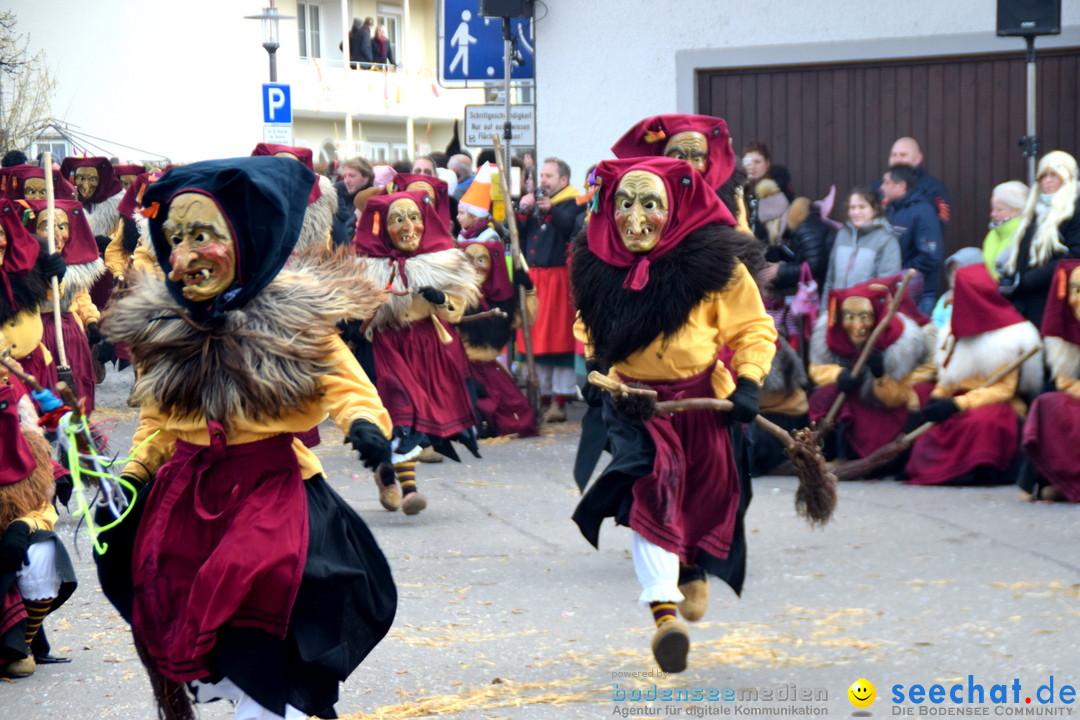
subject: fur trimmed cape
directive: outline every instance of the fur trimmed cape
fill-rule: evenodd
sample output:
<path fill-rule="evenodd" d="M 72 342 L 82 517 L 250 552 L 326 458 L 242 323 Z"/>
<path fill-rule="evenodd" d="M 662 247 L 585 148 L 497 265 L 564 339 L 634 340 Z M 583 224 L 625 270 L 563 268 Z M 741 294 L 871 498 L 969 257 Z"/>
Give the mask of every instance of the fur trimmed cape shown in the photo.
<path fill-rule="evenodd" d="M 94 235 L 110 236 L 117 223 L 120 219 L 119 204 L 127 191 L 122 191 L 117 194 L 91 206 L 84 205 L 85 214 Z"/>
<path fill-rule="evenodd" d="M 62 283 L 61 308 L 65 310 L 70 307 L 76 294 L 81 291 L 89 291 L 104 274 L 106 269 L 103 261 L 100 257 L 91 262 L 73 265 L 68 265 Z M 52 311 L 51 305 L 45 304 L 44 311 Z"/>
<path fill-rule="evenodd" d="M 111 342 L 128 342 L 139 373 L 128 401 L 137 406 L 152 405 L 179 417 L 200 416 L 221 422 L 228 432 L 236 422 L 280 417 L 290 409 L 315 401 L 320 394 L 318 378 L 333 370 L 329 358 L 337 320 L 359 320 L 371 315 L 386 295 L 366 277 L 362 263 L 353 257 L 325 263 L 298 263 L 280 271 L 276 278 L 245 306 L 227 312 L 217 323 L 199 324 L 172 298 L 165 284 L 144 273 L 139 275 L 132 291 L 107 310 L 101 325 Z"/>
<path fill-rule="evenodd" d="M 884 350 L 885 371 L 888 376 L 896 380 L 903 380 L 917 368 L 931 359 L 934 347 L 935 330 L 932 324 L 924 328 L 905 315 L 897 314 L 903 324 L 903 330 L 899 338 Z M 827 343 L 828 313 L 820 313 L 812 334 L 809 358 L 809 362 L 815 365 L 839 365 L 850 368 L 855 364 L 857 357 L 842 357 L 829 348 Z M 873 385 L 874 377 L 867 371 L 860 394 L 865 399 L 874 401 Z"/>
<path fill-rule="evenodd" d="M 584 228 L 573 241 L 570 277 L 575 304 L 588 331 L 595 357 L 609 365 L 621 362 L 660 336 L 671 337 L 685 324 L 691 311 L 709 295 L 722 292 L 729 286 L 738 262 L 742 262 L 756 281 L 765 264 L 760 241 L 732 227 L 718 224 L 708 224 L 690 233 L 678 244 L 650 264 L 648 285 L 638 291 L 622 287 L 630 268 L 619 268 L 604 262 L 588 247 L 587 232 Z"/>
<path fill-rule="evenodd" d="M 938 344 L 935 354 L 939 386 L 954 386 L 968 378 L 974 377 L 989 378 L 1029 349 L 1042 346 L 1042 340 L 1038 330 L 1031 322 L 1024 321 L 995 330 L 955 340 L 951 334 L 951 324 L 947 323 L 942 330 L 944 340 Z M 1043 381 L 1043 354 L 1041 350 L 1021 365 L 1018 394 L 1030 398 L 1037 394 L 1041 389 Z"/>
<path fill-rule="evenodd" d="M 18 313 L 26 311 L 35 312 L 44 304 L 47 297 L 48 285 L 45 280 L 43 272 L 39 268 L 44 258 L 44 254 L 37 259 L 39 267 L 27 273 L 11 274 L 7 276 L 15 303 L 13 308 L 1 286 L 0 287 L 0 324 L 6 323 L 15 317 Z"/>
<path fill-rule="evenodd" d="M 764 378 L 761 388 L 761 395 L 782 394 L 787 396 L 807 387 L 809 382 L 805 367 L 795 350 L 786 342 L 782 340 L 777 343 L 777 351 L 773 359 L 769 372 Z"/>
<path fill-rule="evenodd" d="M 333 182 L 323 175 L 318 175 L 320 197 L 314 202 L 309 204 L 305 212 L 300 234 L 294 249 L 294 253 L 303 252 L 309 248 L 321 244 L 329 244 L 332 224 L 338 205 L 338 196 Z"/>
<path fill-rule="evenodd" d="M 1044 348 L 1046 355 L 1046 361 L 1053 378 L 1075 379 L 1080 378 L 1080 346 L 1069 342 L 1059 337 L 1049 337 L 1044 337 Z"/>
<path fill-rule="evenodd" d="M 410 324 L 407 315 L 412 304 L 414 292 L 423 287 L 430 287 L 455 296 L 467 307 L 477 304 L 481 298 L 477 274 L 471 262 L 462 250 L 455 248 L 415 255 L 404 260 L 408 286 L 398 272 L 394 273 L 393 290 L 407 292 L 403 295 L 391 294 L 375 314 L 369 329 L 376 331 L 386 327 L 403 328 Z M 386 257 L 364 257 L 360 260 L 368 277 L 379 287 L 385 287 L 390 278 L 391 269 L 397 267 L 397 263 Z"/>

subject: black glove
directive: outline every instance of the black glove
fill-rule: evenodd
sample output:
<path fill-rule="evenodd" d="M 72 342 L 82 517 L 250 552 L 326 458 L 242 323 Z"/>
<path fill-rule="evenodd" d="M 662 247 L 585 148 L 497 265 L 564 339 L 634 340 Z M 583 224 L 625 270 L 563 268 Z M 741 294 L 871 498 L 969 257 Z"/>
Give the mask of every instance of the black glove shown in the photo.
<path fill-rule="evenodd" d="M 90 322 L 86 328 L 86 332 L 87 340 L 89 345 L 97 345 L 104 339 L 97 322 Z"/>
<path fill-rule="evenodd" d="M 840 391 L 848 395 L 852 395 L 856 393 L 861 389 L 863 380 L 863 375 L 861 374 L 857 377 L 853 375 L 850 369 L 844 368 L 837 379 L 837 385 Z"/>
<path fill-rule="evenodd" d="M 795 259 L 795 254 L 789 247 L 782 245 L 770 245 L 765 252 L 765 258 L 768 263 L 790 262 Z"/>
<path fill-rule="evenodd" d="M 934 399 L 929 401 L 922 411 L 922 416 L 925 421 L 938 423 L 942 422 L 961 410 L 953 399 Z"/>
<path fill-rule="evenodd" d="M 16 521 L 11 523 L 3 533 L 2 540 L 0 540 L 0 573 L 4 574 L 16 572 L 29 563 L 27 549 L 29 545 L 30 526 L 26 522 Z"/>
<path fill-rule="evenodd" d="M 416 292 L 426 300 L 436 305 L 443 305 L 446 301 L 446 297 L 445 293 L 432 287 L 422 287 Z"/>
<path fill-rule="evenodd" d="M 603 397 L 607 391 L 587 381 L 587 379 L 582 388 L 582 394 L 583 398 L 590 407 L 602 407 L 603 403 Z M 596 371 L 605 374 L 601 362 L 594 359 L 586 361 L 586 368 L 587 374 Z"/>
<path fill-rule="evenodd" d="M 738 378 L 736 389 L 727 399 L 731 401 L 734 407 L 730 413 L 731 417 L 737 422 L 744 423 L 752 422 L 759 412 L 759 385 L 748 378 Z"/>
<path fill-rule="evenodd" d="M 58 281 L 63 280 L 67 266 L 60 253 L 56 252 L 45 256 L 41 266 L 47 280 L 51 280 L 52 277 L 56 277 Z"/>
<path fill-rule="evenodd" d="M 117 360 L 116 349 L 114 343 L 102 342 L 98 351 L 97 360 L 103 364 L 107 364 L 116 360 Z"/>
<path fill-rule="evenodd" d="M 514 283 L 523 287 L 528 291 L 534 290 L 534 286 L 528 273 L 522 269 L 518 268 L 514 268 L 513 274 L 514 276 Z"/>
<path fill-rule="evenodd" d="M 104 235 L 95 235 L 95 238 L 99 252 L 103 254 L 111 242 L 111 237 Z"/>
<path fill-rule="evenodd" d="M 885 373 L 885 362 L 883 352 L 876 349 L 872 351 L 867 360 L 866 366 L 875 378 L 881 378 Z"/>
<path fill-rule="evenodd" d="M 347 440 L 358 453 L 365 467 L 371 470 L 375 470 L 383 463 L 389 463 L 391 459 L 391 451 L 390 444 L 379 428 L 369 421 L 358 418 L 351 423 Z"/>

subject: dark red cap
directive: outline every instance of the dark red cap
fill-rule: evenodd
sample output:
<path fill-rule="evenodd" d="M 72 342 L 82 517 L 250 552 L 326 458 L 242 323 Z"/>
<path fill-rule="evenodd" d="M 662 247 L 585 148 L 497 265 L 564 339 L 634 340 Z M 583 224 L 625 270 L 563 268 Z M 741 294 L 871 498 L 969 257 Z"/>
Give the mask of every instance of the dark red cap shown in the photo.
<path fill-rule="evenodd" d="M 706 137 L 708 148 L 708 159 L 704 176 L 707 185 L 716 191 L 723 186 L 731 176 L 736 166 L 736 157 L 731 145 L 730 137 L 726 123 L 723 119 L 711 116 L 684 114 L 668 114 L 646 118 L 634 126 L 612 146 L 611 151 L 619 158 L 626 158 L 664 155 L 664 148 L 671 137 L 683 132 L 698 132 Z"/>

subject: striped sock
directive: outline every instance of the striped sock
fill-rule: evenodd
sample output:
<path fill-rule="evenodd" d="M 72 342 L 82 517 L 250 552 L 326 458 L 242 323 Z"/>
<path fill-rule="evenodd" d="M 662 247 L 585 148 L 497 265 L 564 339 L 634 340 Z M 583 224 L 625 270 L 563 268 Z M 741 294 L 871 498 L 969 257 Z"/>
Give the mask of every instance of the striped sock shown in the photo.
<path fill-rule="evenodd" d="M 397 478 L 403 496 L 416 492 L 415 461 L 405 461 L 394 465 L 395 474 Z"/>
<path fill-rule="evenodd" d="M 48 614 L 52 606 L 54 600 L 50 599 L 48 600 L 32 601 L 24 600 L 24 605 L 28 616 L 26 630 L 25 638 L 28 648 L 36 636 L 42 624 L 44 619 Z"/>
<path fill-rule="evenodd" d="M 663 623 L 677 618 L 676 602 L 650 602 L 649 605 L 653 615 L 655 623 L 658 627 Z"/>

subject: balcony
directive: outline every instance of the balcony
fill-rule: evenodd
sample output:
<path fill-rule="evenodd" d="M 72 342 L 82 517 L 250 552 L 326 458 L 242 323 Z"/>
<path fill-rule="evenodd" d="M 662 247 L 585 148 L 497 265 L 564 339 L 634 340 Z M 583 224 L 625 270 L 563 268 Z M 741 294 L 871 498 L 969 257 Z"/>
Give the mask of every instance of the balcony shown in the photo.
<path fill-rule="evenodd" d="M 350 112 L 357 121 L 403 121 L 410 117 L 417 121 L 453 121 L 462 117 L 464 104 L 484 103 L 484 93 L 482 89 L 467 90 L 442 88 L 438 85 L 436 71 L 432 69 L 383 71 L 346 69 L 342 60 L 322 58 L 291 58 L 280 65 L 280 78 L 291 85 L 293 111 L 298 117 L 337 119 Z"/>

